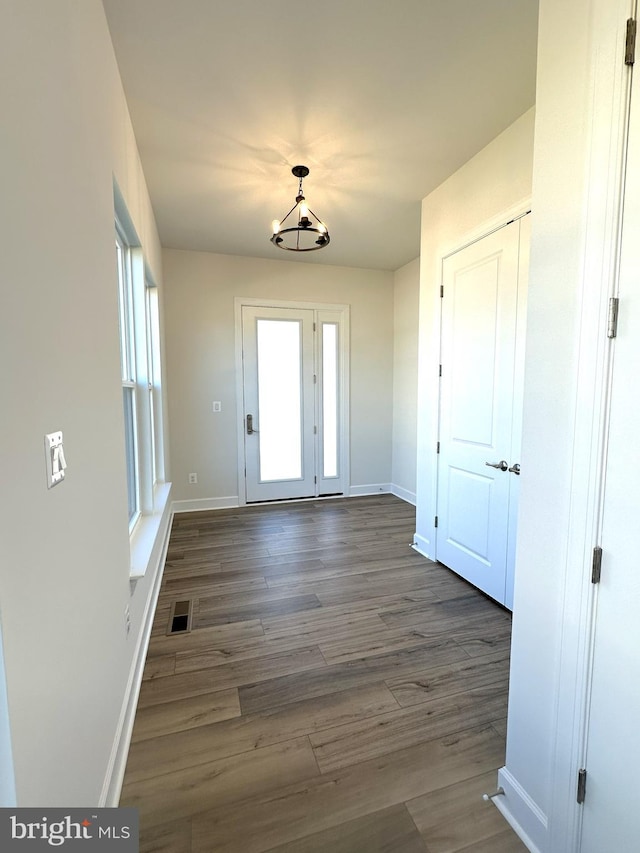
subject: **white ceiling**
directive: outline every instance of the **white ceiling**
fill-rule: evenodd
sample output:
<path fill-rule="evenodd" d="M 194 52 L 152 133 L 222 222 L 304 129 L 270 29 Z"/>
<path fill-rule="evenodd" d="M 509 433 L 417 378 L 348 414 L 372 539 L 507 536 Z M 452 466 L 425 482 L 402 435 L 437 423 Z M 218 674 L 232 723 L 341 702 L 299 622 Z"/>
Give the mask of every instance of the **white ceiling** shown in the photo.
<path fill-rule="evenodd" d="M 330 0 L 302 3 L 252 0 L 103 0 L 162 242 L 165 247 L 393 270 L 418 256 L 420 200 L 534 104 L 537 0 Z M 328 225 L 332 243 L 322 251 L 301 255 L 280 251 L 269 242 L 271 221 L 282 218 L 294 202 L 298 183 L 289 170 L 300 162 L 312 170 L 303 187 L 310 206 Z"/>

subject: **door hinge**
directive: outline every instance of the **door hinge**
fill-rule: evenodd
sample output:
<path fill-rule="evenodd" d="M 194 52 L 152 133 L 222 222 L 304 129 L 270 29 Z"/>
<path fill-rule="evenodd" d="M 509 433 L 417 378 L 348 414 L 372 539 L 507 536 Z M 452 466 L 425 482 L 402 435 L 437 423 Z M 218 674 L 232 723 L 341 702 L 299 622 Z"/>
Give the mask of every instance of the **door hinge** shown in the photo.
<path fill-rule="evenodd" d="M 439 377 L 442 377 L 442 364 L 439 364 Z"/>
<path fill-rule="evenodd" d="M 607 337 L 611 339 L 615 338 L 617 335 L 619 304 L 619 297 L 612 297 L 609 301 L 608 326 L 607 327 Z"/>
<path fill-rule="evenodd" d="M 317 433 L 317 426 L 314 425 L 314 435 L 318 434 Z"/>
<path fill-rule="evenodd" d="M 315 333 L 317 329 L 316 324 L 317 323 L 313 322 L 313 330 Z"/>
<path fill-rule="evenodd" d="M 314 476 L 314 484 L 317 484 L 317 476 Z"/>
<path fill-rule="evenodd" d="M 316 384 L 317 382 L 317 375 L 314 374 L 313 377 L 313 383 Z"/>
<path fill-rule="evenodd" d="M 636 19 L 631 18 L 627 20 L 625 51 L 625 65 L 632 66 L 635 62 L 635 49 L 636 39 L 637 23 Z"/>
<path fill-rule="evenodd" d="M 438 516 L 435 516 L 434 521 L 434 527 L 437 528 L 438 526 Z"/>
<path fill-rule="evenodd" d="M 599 583 L 601 579 L 602 557 L 602 548 L 599 546 L 595 546 L 593 550 L 591 583 L 595 584 Z"/>
<path fill-rule="evenodd" d="M 582 805 L 585 801 L 586 789 L 587 774 L 587 770 L 583 768 L 578 771 L 577 798 L 577 803 Z"/>
<path fill-rule="evenodd" d="M 441 285 L 440 288 L 440 297 L 443 298 L 444 294 L 444 285 Z"/>
<path fill-rule="evenodd" d="M 437 445 L 437 454 L 440 454 L 440 443 L 438 440 Z"/>

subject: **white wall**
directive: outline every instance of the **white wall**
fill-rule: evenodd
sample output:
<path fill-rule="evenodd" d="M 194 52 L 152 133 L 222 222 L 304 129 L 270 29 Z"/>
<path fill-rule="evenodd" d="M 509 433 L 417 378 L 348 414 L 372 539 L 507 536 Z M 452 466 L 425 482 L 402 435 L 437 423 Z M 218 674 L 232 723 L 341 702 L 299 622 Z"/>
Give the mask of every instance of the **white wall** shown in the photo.
<path fill-rule="evenodd" d="M 393 387 L 392 488 L 395 494 L 414 503 L 416 499 L 417 407 L 418 373 L 418 324 L 420 277 L 420 262 L 418 258 L 394 272 Z"/>
<path fill-rule="evenodd" d="M 97 0 L 17 0 L 3 4 L 5 22 L 0 31 L 0 99 L 2 114 L 0 285 L 1 289 L 2 487 L 0 589 L 8 696 L 18 805 L 97 805 L 104 794 L 128 680 L 152 578 L 145 578 L 130 592 L 128 527 L 113 221 L 113 176 L 120 186 L 156 281 L 161 284 L 161 259 L 158 239 L 101 3 Z M 69 469 L 65 482 L 50 491 L 45 487 L 44 434 L 62 429 Z M 125 637 L 125 606 L 131 604 L 132 632 Z"/>
<path fill-rule="evenodd" d="M 349 304 L 351 308 L 350 375 L 351 427 L 351 485 L 390 484 L 391 461 L 393 354 L 393 274 L 385 272 L 165 249 L 163 256 L 165 286 L 167 363 L 170 404 L 171 455 L 175 500 L 237 499 L 238 494 L 235 366 L 234 297 L 241 297 Z M 188 485 L 188 473 L 198 473 L 198 485 Z M 213 400 L 222 402 L 222 413 L 212 414 Z"/>
<path fill-rule="evenodd" d="M 435 492 L 438 390 L 439 336 L 441 261 L 444 255 L 461 247 L 472 238 L 481 237 L 484 228 L 505 224 L 503 213 L 518 206 L 531 195 L 534 110 L 532 109 L 521 117 L 439 187 L 422 201 L 420 288 L 417 475 L 417 505 L 416 542 L 425 555 L 433 556 L 433 527 L 436 511 Z"/>

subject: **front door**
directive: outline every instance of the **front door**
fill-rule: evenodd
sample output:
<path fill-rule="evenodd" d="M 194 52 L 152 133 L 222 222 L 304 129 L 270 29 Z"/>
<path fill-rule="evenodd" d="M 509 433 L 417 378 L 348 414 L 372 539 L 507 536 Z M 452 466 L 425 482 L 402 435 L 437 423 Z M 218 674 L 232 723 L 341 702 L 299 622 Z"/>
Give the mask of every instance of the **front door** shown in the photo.
<path fill-rule="evenodd" d="M 509 539 L 515 536 L 513 525 L 518 484 L 520 435 L 517 427 L 520 389 L 520 365 L 524 356 L 521 347 L 527 266 L 520 249 L 528 228 L 528 216 L 521 234 L 521 220 L 515 221 L 443 260 L 440 414 L 436 558 L 499 602 L 511 606 L 511 589 L 507 590 L 508 558 L 514 552 Z"/>
<path fill-rule="evenodd" d="M 314 496 L 316 492 L 314 425 L 315 421 L 314 378 L 314 310 L 242 306 L 243 337 L 244 437 L 245 443 L 246 499 L 250 502 Z"/>

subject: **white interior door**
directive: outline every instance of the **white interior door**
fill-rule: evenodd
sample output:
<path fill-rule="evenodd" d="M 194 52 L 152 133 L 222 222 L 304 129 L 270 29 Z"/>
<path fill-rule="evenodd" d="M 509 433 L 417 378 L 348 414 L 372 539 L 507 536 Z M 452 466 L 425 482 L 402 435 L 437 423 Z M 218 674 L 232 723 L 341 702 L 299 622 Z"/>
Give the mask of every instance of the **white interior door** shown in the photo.
<path fill-rule="evenodd" d="M 436 544 L 436 558 L 501 603 L 512 600 L 506 589 L 509 549 L 509 516 L 515 514 L 518 474 L 513 469 L 520 460 L 512 455 L 519 452 L 519 434 L 514 442 L 514 390 L 518 336 L 518 305 L 525 302 L 525 267 L 520 265 L 521 220 L 517 220 L 445 259 L 443 266 L 442 333 L 441 343 L 440 450 L 438 472 L 438 521 Z"/>
<path fill-rule="evenodd" d="M 246 498 L 250 502 L 314 496 L 316 492 L 315 459 L 314 310 L 242 306 L 245 468 Z"/>
<path fill-rule="evenodd" d="M 640 763 L 640 678 L 638 674 L 640 654 L 640 527 L 637 520 L 640 507 L 640 455 L 637 450 L 640 433 L 640 397 L 637 392 L 640 373 L 640 292 L 638 271 L 640 267 L 640 92 L 634 82 L 632 99 L 619 290 L 620 312 L 617 336 L 614 341 L 612 388 L 602 534 L 602 578 L 597 591 L 594 658 L 586 759 L 587 785 L 583 812 L 581 853 L 602 853 L 606 851 L 634 851 L 640 849 L 640 812 L 638 794 L 638 767 Z"/>

